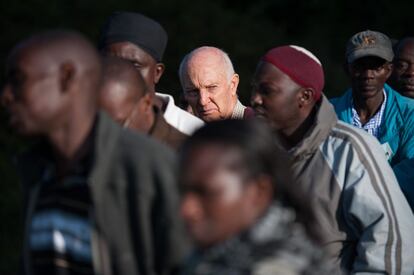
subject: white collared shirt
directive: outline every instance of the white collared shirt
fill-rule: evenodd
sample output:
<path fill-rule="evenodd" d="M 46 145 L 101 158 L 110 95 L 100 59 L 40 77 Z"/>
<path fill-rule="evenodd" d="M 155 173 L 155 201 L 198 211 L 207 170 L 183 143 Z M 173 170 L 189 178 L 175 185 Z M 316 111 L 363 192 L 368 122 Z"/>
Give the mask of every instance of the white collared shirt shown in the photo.
<path fill-rule="evenodd" d="M 168 124 L 170 124 L 181 132 L 187 135 L 191 135 L 198 129 L 204 125 L 203 121 L 197 117 L 191 114 L 176 106 L 174 102 L 174 98 L 170 95 L 161 93 L 156 93 L 156 96 L 160 98 L 165 102 L 167 102 L 167 104 L 163 115 Z"/>

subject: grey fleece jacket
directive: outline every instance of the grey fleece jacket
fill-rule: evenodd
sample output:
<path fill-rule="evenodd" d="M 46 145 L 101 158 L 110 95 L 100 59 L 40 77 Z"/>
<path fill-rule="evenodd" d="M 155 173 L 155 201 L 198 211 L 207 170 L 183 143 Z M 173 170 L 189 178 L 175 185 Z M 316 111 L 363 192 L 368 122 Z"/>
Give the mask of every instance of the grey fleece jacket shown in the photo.
<path fill-rule="evenodd" d="M 315 207 L 319 225 L 326 239 L 326 245 L 332 256 L 332 260 L 336 262 L 344 271 L 356 274 L 413 274 L 414 270 L 414 216 L 398 184 L 395 176 L 385 157 L 378 141 L 373 137 L 363 131 L 338 120 L 332 106 L 324 96 L 321 103 L 316 106 L 317 110 L 314 124 L 300 143 L 289 151 L 293 159 L 293 168 L 296 179 L 302 184 L 307 191 Z"/>

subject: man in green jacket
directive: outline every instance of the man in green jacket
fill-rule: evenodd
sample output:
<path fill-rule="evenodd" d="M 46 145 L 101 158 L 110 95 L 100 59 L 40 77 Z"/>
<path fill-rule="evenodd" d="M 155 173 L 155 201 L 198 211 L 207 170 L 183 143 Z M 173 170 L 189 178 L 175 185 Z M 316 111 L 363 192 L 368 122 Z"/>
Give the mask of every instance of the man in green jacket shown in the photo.
<path fill-rule="evenodd" d="M 22 178 L 25 201 L 25 221 L 23 249 L 23 274 L 153 274 L 171 274 L 180 262 L 185 242 L 181 238 L 181 226 L 177 218 L 177 196 L 175 187 L 174 156 L 166 147 L 141 135 L 124 130 L 105 114 L 97 112 L 97 96 L 101 75 L 100 57 L 90 42 L 77 32 L 55 31 L 36 35 L 18 44 L 11 52 L 7 66 L 7 79 L 1 102 L 10 114 L 10 123 L 21 135 L 39 138 L 39 144 L 19 158 L 19 171 Z"/>

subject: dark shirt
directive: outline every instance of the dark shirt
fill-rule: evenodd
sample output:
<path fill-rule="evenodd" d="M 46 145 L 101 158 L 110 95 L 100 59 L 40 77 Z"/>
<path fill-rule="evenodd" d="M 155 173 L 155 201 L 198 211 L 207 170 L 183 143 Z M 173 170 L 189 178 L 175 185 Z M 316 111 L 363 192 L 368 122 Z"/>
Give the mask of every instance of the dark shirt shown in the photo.
<path fill-rule="evenodd" d="M 91 243 L 92 213 L 92 202 L 87 177 L 90 171 L 92 162 L 92 137 L 90 136 L 81 147 L 77 156 L 66 174 L 60 178 L 56 172 L 56 166 L 50 153 L 46 154 L 46 158 L 51 161 L 43 173 L 39 195 L 31 224 L 30 237 L 30 247 L 34 274 L 93 274 Z"/>

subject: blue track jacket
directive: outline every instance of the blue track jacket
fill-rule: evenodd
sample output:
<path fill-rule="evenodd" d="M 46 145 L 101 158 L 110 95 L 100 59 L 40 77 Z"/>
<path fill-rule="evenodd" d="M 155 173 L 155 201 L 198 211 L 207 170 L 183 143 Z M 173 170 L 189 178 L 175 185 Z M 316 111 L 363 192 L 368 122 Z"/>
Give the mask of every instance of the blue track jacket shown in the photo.
<path fill-rule="evenodd" d="M 414 100 L 401 95 L 385 83 L 384 88 L 387 95 L 387 99 L 378 139 L 381 144 L 388 159 L 396 175 L 401 188 L 407 199 L 412 209 L 414 209 Z M 339 119 L 347 123 L 352 124 L 352 89 L 348 89 L 342 97 L 331 99 L 331 103 L 334 105 L 335 111 Z"/>

